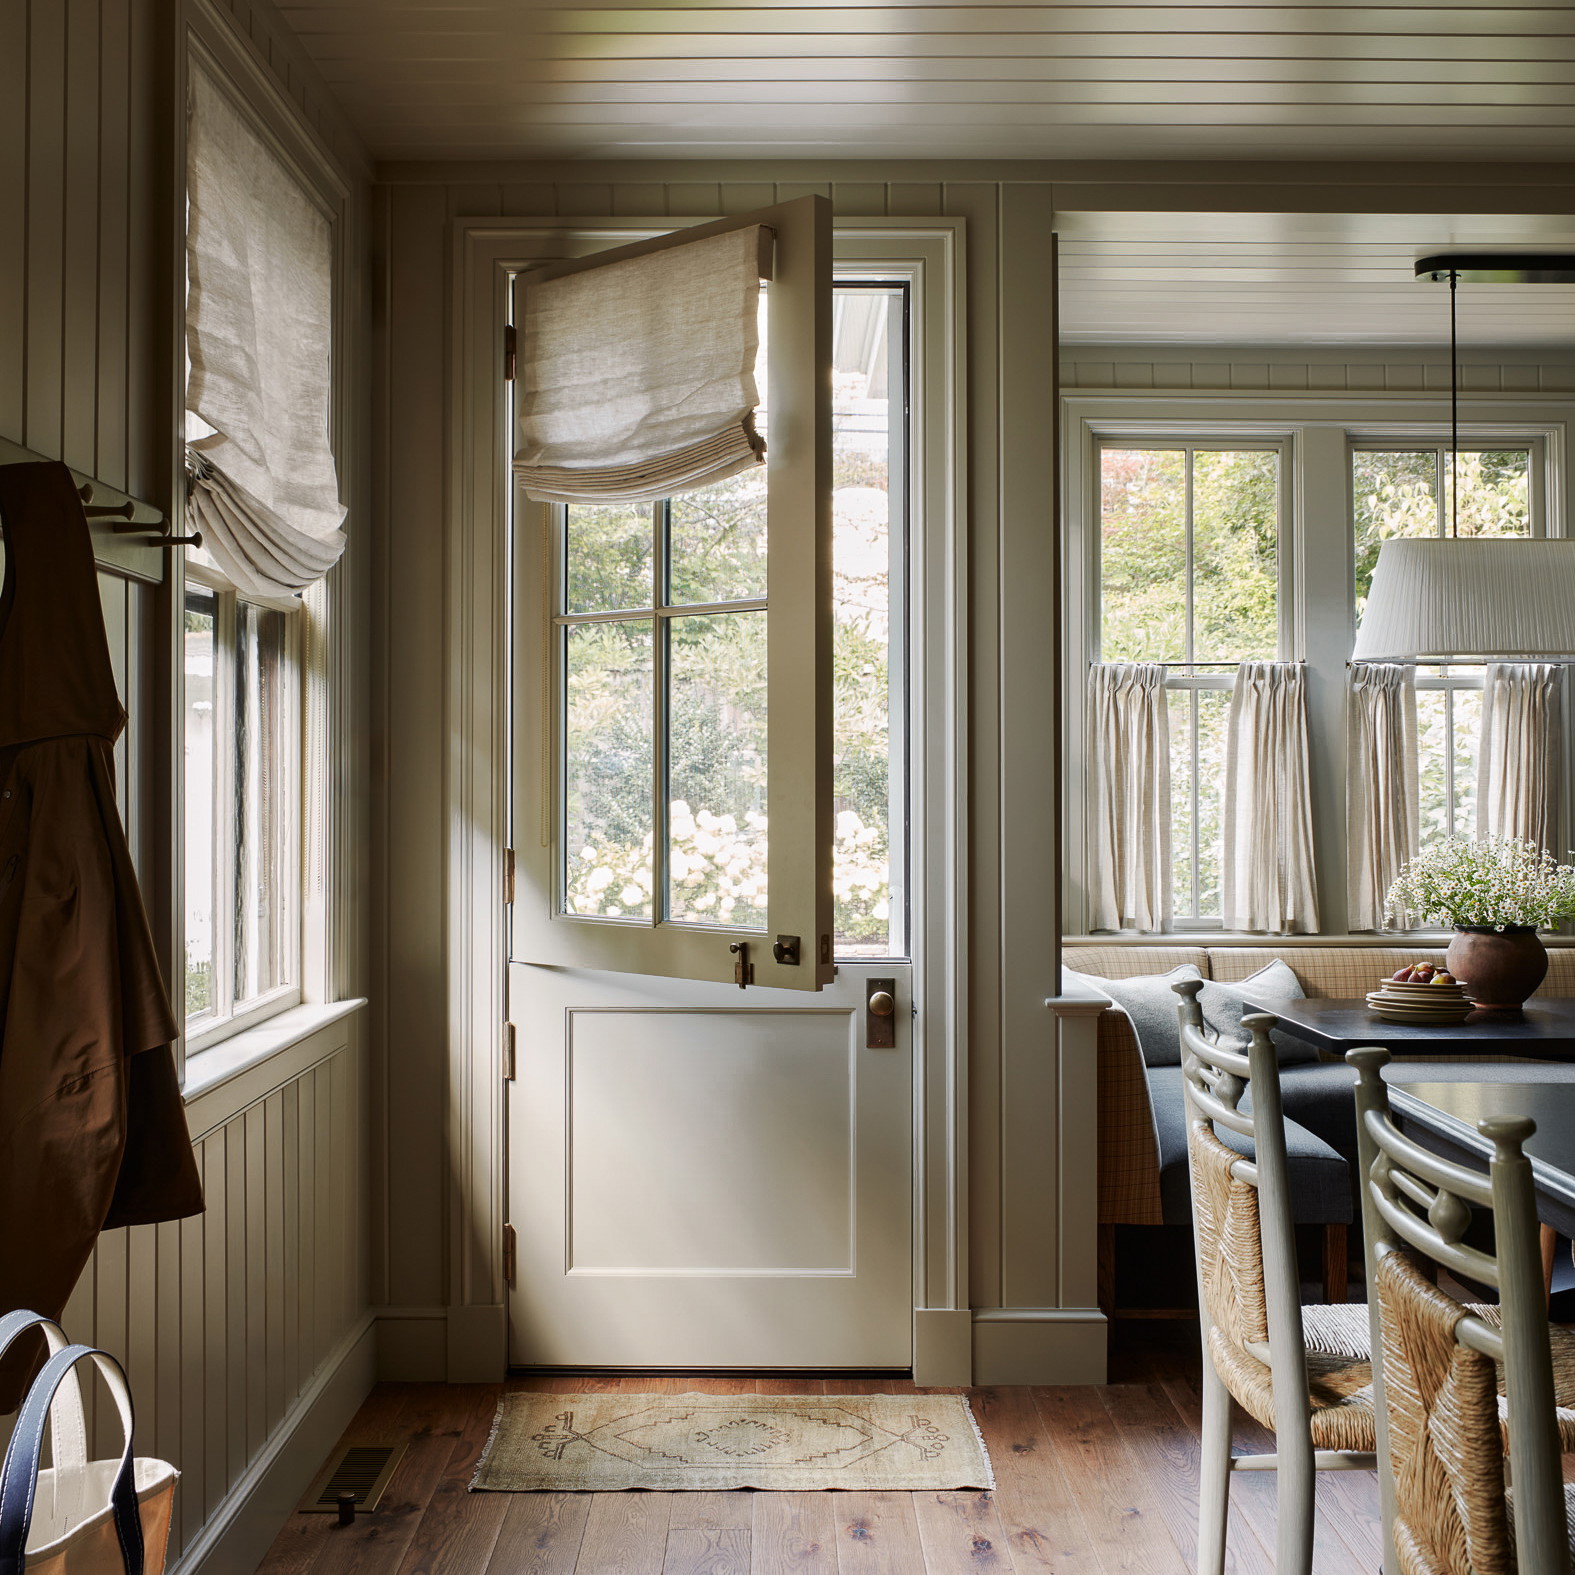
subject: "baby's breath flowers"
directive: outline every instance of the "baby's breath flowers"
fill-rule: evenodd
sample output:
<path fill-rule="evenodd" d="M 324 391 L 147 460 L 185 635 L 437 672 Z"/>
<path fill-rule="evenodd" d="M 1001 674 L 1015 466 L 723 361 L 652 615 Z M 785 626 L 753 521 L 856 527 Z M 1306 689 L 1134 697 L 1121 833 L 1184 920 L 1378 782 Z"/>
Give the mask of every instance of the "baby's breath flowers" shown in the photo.
<path fill-rule="evenodd" d="M 1453 835 L 1443 838 L 1406 864 L 1386 895 L 1386 909 L 1401 928 L 1408 922 L 1466 928 L 1548 927 L 1575 916 L 1575 867 L 1563 865 L 1533 842 L 1499 836 L 1479 841 Z"/>

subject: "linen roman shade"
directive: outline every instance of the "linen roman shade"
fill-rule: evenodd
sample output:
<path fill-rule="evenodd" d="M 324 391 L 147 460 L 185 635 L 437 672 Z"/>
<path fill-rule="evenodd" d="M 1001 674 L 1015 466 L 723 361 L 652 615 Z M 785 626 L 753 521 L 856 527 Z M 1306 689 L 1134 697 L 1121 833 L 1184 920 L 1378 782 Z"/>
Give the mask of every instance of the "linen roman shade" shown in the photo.
<path fill-rule="evenodd" d="M 529 498 L 564 503 L 647 502 L 697 490 L 762 462 L 766 445 L 755 429 L 761 247 L 768 236 L 759 225 L 748 225 L 533 282 L 526 272 L 521 342 L 519 440 L 514 466 Z"/>
<path fill-rule="evenodd" d="M 345 549 L 336 468 L 329 441 L 334 245 L 330 222 L 294 173 L 210 77 L 194 65 L 191 81 L 187 174 L 187 247 L 188 459 L 193 482 L 189 511 L 215 564 L 239 591 L 261 596 L 293 595 L 325 574 Z"/>

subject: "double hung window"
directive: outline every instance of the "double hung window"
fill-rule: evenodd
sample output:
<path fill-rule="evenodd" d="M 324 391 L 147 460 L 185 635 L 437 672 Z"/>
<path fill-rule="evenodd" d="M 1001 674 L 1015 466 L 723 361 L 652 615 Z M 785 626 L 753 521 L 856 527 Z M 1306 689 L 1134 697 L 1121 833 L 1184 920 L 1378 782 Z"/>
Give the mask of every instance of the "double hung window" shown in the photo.
<path fill-rule="evenodd" d="M 1537 446 L 1529 443 L 1463 447 L 1454 457 L 1445 441 L 1390 443 L 1365 438 L 1352 446 L 1351 466 L 1355 607 L 1360 618 L 1381 542 L 1399 536 L 1447 536 L 1452 528 L 1462 537 L 1526 536 L 1533 529 Z M 1420 846 L 1447 834 L 1473 836 L 1476 828 L 1475 809 L 1484 668 L 1471 663 L 1438 663 L 1419 668 L 1416 679 Z"/>
<path fill-rule="evenodd" d="M 1247 660 L 1273 660 L 1281 655 L 1280 538 L 1285 455 L 1276 443 L 1129 440 L 1113 436 L 1098 441 L 1099 535 L 1099 658 L 1106 662 L 1154 662 L 1168 666 L 1171 806 L 1172 910 L 1178 925 L 1207 925 L 1220 923 L 1226 729 L 1235 664 Z"/>

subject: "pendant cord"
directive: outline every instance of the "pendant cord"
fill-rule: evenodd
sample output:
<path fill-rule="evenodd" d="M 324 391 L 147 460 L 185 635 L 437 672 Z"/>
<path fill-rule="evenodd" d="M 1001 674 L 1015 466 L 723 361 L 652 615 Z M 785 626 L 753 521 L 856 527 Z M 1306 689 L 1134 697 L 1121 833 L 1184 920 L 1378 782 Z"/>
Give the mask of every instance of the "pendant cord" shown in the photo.
<path fill-rule="evenodd" d="M 1451 406 L 1451 486 L 1450 513 L 1451 537 L 1458 537 L 1458 399 L 1459 369 L 1457 339 L 1456 295 L 1459 273 L 1452 269 L 1449 274 L 1450 306 Z"/>

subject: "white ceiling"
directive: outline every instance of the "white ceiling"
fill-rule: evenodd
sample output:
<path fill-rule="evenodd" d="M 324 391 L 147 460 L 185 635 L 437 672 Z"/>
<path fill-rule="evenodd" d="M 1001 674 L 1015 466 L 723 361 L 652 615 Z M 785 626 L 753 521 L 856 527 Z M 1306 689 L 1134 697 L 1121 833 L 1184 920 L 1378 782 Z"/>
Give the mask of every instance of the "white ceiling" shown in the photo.
<path fill-rule="evenodd" d="M 1281 3 L 1233 4 L 730 4 L 725 0 L 634 1 L 617 8 L 571 0 L 280 0 L 280 6 L 375 155 L 384 160 L 900 159 L 904 160 L 1425 161 L 1446 169 L 1462 160 L 1504 167 L 1575 159 L 1575 4 Z M 1074 338 L 1240 343 L 1437 342 L 1447 331 L 1445 290 L 1412 280 L 1414 257 L 1453 243 L 1575 245 L 1575 220 L 1259 215 L 1165 215 L 1072 211 L 1062 218 L 1066 326 Z M 1575 343 L 1575 287 L 1462 287 L 1461 330 L 1464 343 Z"/>
<path fill-rule="evenodd" d="M 1128 4 L 741 4 L 707 0 L 603 6 L 581 0 L 282 0 L 282 9 L 379 158 L 890 156 L 908 158 L 1387 158 L 1564 159 L 1575 146 L 1575 9 L 1568 5 L 1388 3 Z"/>

